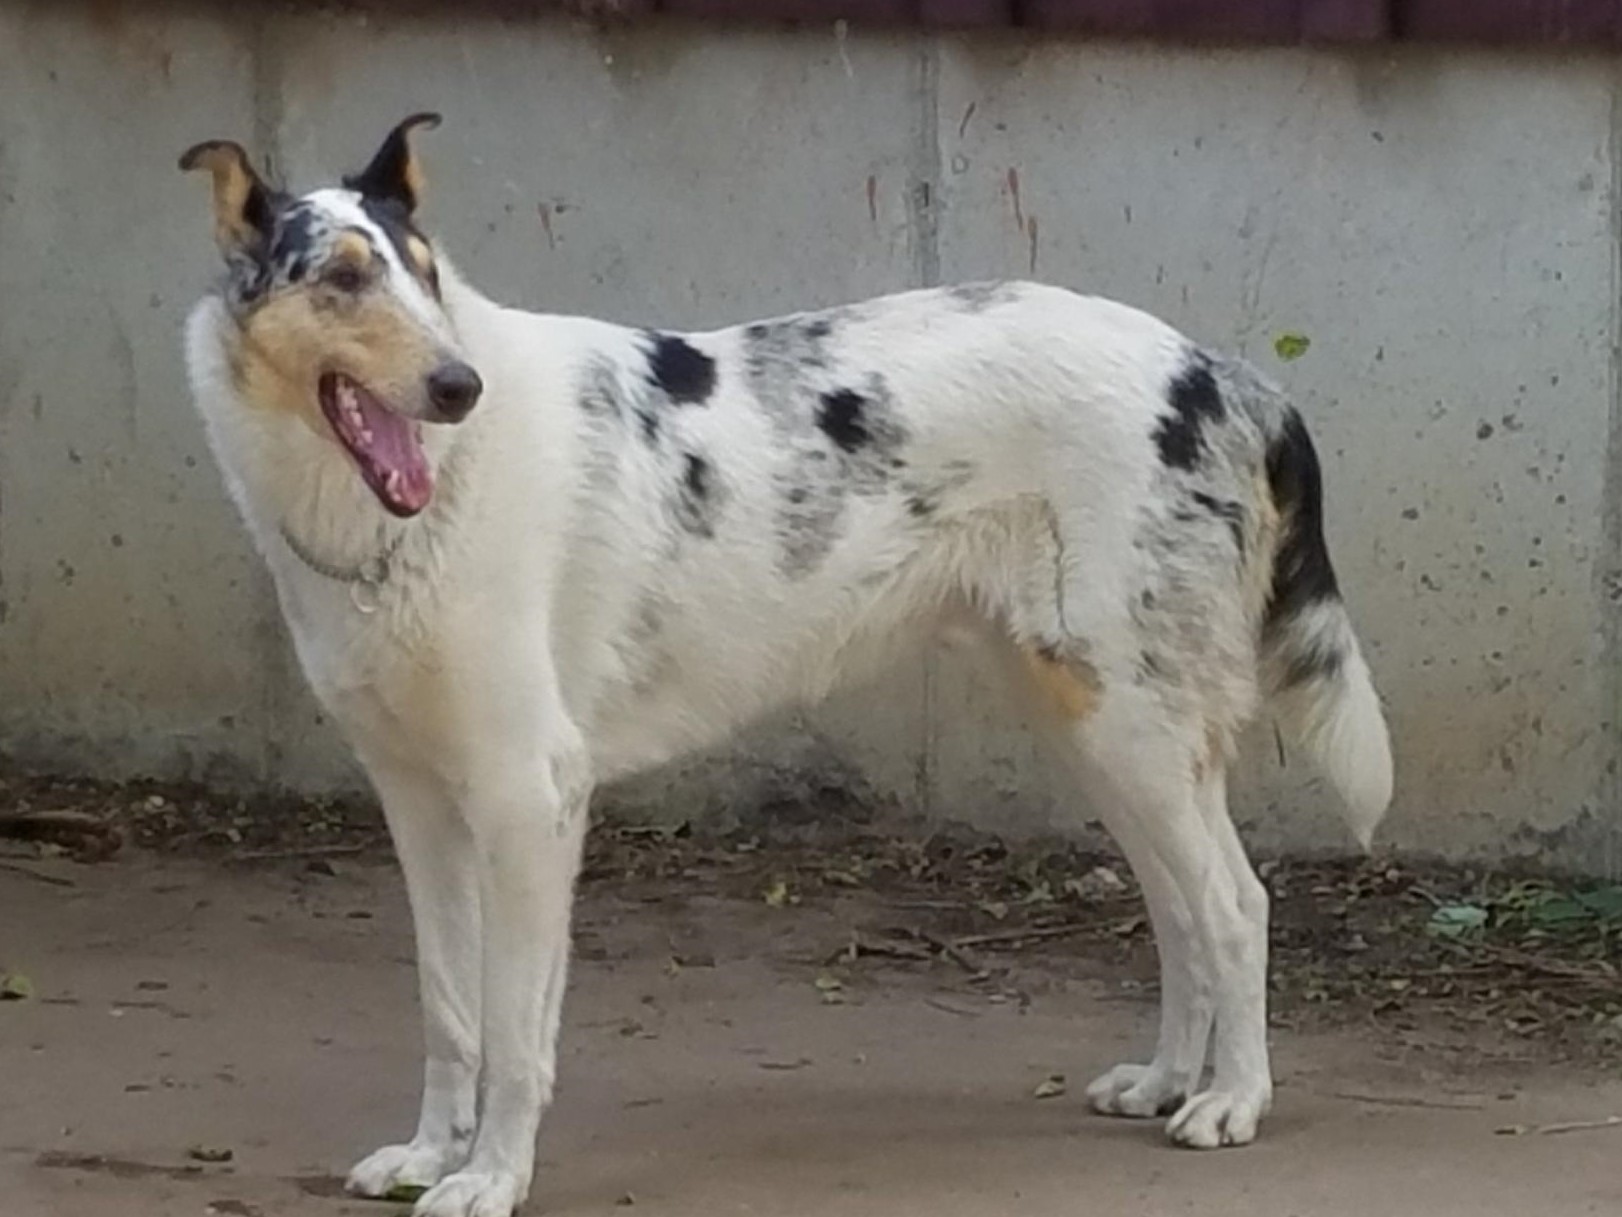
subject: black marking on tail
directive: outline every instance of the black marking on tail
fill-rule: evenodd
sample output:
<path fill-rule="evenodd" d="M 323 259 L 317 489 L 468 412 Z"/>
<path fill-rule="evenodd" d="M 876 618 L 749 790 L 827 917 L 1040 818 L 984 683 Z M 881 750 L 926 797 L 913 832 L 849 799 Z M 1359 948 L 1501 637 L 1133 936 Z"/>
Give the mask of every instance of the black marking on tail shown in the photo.
<path fill-rule="evenodd" d="M 1226 416 L 1226 409 L 1211 370 L 1209 357 L 1197 350 L 1190 353 L 1188 361 L 1168 387 L 1166 400 L 1172 411 L 1162 417 L 1153 437 L 1163 463 L 1169 467 L 1193 471 L 1206 448 L 1202 427 L 1208 422 L 1219 422 Z"/>
<path fill-rule="evenodd" d="M 1263 636 L 1276 645 L 1286 625 L 1317 604 L 1340 600 L 1340 592 L 1323 533 L 1322 474 L 1316 451 L 1298 411 L 1288 408 L 1267 447 L 1266 469 L 1269 488 L 1281 522 L 1281 537 L 1273 561 L 1273 579 L 1263 623 Z M 1312 679 L 1333 677 L 1339 670 L 1344 658 L 1334 649 L 1307 644 L 1291 647 L 1283 681 L 1288 688 Z"/>

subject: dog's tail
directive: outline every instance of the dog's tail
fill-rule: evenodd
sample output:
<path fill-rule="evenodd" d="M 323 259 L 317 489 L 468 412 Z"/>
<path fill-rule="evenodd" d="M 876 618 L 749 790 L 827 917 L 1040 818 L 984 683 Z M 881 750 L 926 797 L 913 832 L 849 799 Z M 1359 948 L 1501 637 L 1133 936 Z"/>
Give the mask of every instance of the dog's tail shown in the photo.
<path fill-rule="evenodd" d="M 1393 765 L 1388 731 L 1383 712 L 1342 598 L 1324 538 L 1321 474 L 1316 450 L 1298 413 L 1287 406 L 1267 429 L 1266 476 L 1279 527 L 1261 633 L 1262 673 L 1282 734 L 1317 762 L 1344 800 L 1344 819 L 1354 836 L 1366 849 L 1390 802 L 1393 788 Z"/>

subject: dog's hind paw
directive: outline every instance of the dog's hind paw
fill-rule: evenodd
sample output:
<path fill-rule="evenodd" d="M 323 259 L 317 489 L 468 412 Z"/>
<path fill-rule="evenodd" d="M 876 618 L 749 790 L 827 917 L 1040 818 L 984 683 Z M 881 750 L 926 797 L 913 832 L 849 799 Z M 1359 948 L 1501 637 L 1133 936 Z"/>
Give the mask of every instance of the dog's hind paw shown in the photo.
<path fill-rule="evenodd" d="M 449 1175 L 421 1197 L 413 1211 L 413 1217 L 510 1217 L 526 1196 L 516 1175 L 506 1172 L 480 1172 L 468 1171 Z"/>
<path fill-rule="evenodd" d="M 414 1143 L 386 1146 L 374 1152 L 355 1165 L 348 1175 L 345 1188 L 352 1194 L 369 1197 L 383 1197 L 396 1188 L 431 1188 L 461 1163 L 459 1157 L 447 1147 Z"/>
<path fill-rule="evenodd" d="M 1215 1089 L 1193 1096 L 1172 1118 L 1167 1127 L 1167 1134 L 1174 1143 L 1188 1148 L 1207 1149 L 1247 1145 L 1255 1139 L 1259 1123 L 1270 1107 L 1271 1087 L 1263 1085 L 1232 1090 Z"/>
<path fill-rule="evenodd" d="M 1187 1082 L 1174 1077 L 1171 1071 L 1153 1065 L 1122 1064 L 1114 1067 L 1087 1086 L 1086 1096 L 1093 1109 L 1101 1114 L 1140 1119 L 1165 1115 L 1175 1110 L 1187 1094 Z"/>

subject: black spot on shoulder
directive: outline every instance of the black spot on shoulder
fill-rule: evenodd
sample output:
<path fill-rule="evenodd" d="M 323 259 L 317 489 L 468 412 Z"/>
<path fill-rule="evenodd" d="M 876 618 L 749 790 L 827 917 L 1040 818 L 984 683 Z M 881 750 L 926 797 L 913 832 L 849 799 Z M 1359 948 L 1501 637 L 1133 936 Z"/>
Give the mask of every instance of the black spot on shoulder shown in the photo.
<path fill-rule="evenodd" d="M 673 402 L 679 404 L 702 404 L 712 395 L 716 384 L 716 361 L 681 338 L 670 334 L 654 333 L 647 336 L 651 344 L 648 354 L 650 379 Z"/>
<path fill-rule="evenodd" d="M 871 435 L 864 417 L 866 402 L 861 394 L 847 388 L 821 394 L 816 425 L 846 453 L 854 452 L 870 441 Z"/>
<path fill-rule="evenodd" d="M 1170 467 L 1192 471 L 1206 448 L 1202 429 L 1207 424 L 1221 421 L 1225 416 L 1225 407 L 1211 370 L 1209 357 L 1196 350 L 1168 387 L 1167 398 L 1170 412 L 1162 417 L 1154 437 L 1162 462 Z"/>

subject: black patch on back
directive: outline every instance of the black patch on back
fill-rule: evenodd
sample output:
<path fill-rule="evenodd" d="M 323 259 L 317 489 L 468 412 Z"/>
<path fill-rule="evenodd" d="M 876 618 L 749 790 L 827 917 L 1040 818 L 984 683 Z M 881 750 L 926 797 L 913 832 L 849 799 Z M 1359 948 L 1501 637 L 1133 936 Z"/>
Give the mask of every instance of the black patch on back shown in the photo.
<path fill-rule="evenodd" d="M 1171 412 L 1163 417 L 1153 436 L 1162 462 L 1169 467 L 1185 470 L 1193 470 L 1206 448 L 1203 432 L 1205 424 L 1221 421 L 1225 416 L 1225 407 L 1210 368 L 1210 359 L 1202 352 L 1194 350 L 1183 368 L 1173 380 L 1167 390 L 1167 399 Z"/>
<path fill-rule="evenodd" d="M 713 394 L 716 383 L 716 367 L 714 359 L 698 350 L 682 338 L 670 334 L 648 333 L 650 345 L 648 352 L 650 380 L 675 404 L 702 404 Z"/>
<path fill-rule="evenodd" d="M 869 443 L 872 437 L 862 414 L 867 404 L 861 393 L 845 388 L 821 394 L 816 424 L 838 447 L 850 454 Z"/>

